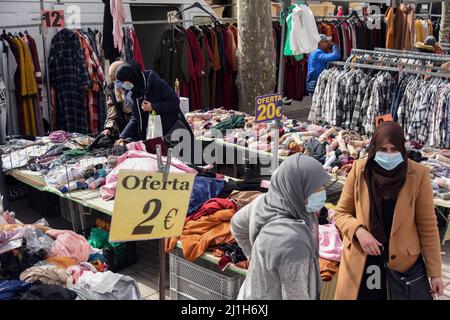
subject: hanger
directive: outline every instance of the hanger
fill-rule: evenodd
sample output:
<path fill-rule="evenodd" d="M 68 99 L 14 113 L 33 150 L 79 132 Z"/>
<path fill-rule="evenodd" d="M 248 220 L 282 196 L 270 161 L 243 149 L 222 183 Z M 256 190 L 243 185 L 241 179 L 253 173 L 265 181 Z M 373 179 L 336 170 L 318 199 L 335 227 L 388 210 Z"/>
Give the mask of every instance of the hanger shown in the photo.
<path fill-rule="evenodd" d="M 197 8 L 203 11 L 209 15 L 212 18 L 213 22 L 218 23 L 218 22 L 217 18 L 203 7 L 199 2 L 195 2 L 193 5 L 189 6 L 189 7 L 177 12 L 176 15 L 177 18 L 181 20 L 182 20 L 182 15 L 180 15 L 184 12 L 194 8 Z"/>

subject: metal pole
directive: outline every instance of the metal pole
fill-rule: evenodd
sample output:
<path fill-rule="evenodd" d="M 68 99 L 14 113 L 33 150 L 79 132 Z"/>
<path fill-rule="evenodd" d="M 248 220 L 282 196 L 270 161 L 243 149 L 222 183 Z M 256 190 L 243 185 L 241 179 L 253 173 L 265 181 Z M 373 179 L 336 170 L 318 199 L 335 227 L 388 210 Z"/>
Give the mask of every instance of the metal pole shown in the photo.
<path fill-rule="evenodd" d="M 280 57 L 279 63 L 278 86 L 278 92 L 281 93 L 283 92 L 285 67 L 284 62 L 284 49 L 286 37 L 286 15 L 287 9 L 291 4 L 291 0 L 283 0 L 282 4 L 281 13 L 281 34 Z M 278 120 L 276 120 L 275 129 L 273 140 L 272 157 L 271 170 L 272 168 L 272 175 L 279 166 L 279 132 L 280 124 Z"/>
<path fill-rule="evenodd" d="M 285 18 L 286 14 L 285 14 L 288 7 L 290 6 L 291 2 L 290 0 L 283 0 L 282 4 L 281 15 L 281 35 L 280 56 L 279 64 L 278 85 L 278 92 L 282 92 L 283 91 L 284 83 L 284 74 L 285 70 L 284 61 L 284 48 L 286 37 L 286 22 Z"/>
<path fill-rule="evenodd" d="M 43 48 L 44 58 L 45 81 L 46 83 L 47 103 L 48 119 L 51 126 L 51 93 L 49 75 L 48 62 L 47 41 L 47 29 L 44 30 L 41 24 L 40 29 L 42 37 Z M 44 6 L 44 0 L 40 0 L 40 12 L 45 9 Z M 41 16 L 40 22 L 42 22 L 42 18 Z"/>
<path fill-rule="evenodd" d="M 166 271 L 166 260 L 165 245 L 165 241 L 166 240 L 163 239 L 159 240 L 159 253 L 160 261 L 159 272 L 160 270 L 159 279 L 159 298 L 161 301 L 165 300 L 165 296 L 166 278 L 165 269 Z"/>

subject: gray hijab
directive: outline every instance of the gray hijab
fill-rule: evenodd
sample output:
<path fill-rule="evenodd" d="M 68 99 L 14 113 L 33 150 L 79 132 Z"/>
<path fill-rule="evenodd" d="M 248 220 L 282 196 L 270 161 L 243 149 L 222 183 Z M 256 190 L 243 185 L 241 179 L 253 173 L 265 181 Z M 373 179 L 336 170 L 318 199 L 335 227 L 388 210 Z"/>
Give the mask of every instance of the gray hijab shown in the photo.
<path fill-rule="evenodd" d="M 324 185 L 330 180 L 330 176 L 326 172 L 318 161 L 308 156 L 297 154 L 286 159 L 272 176 L 269 191 L 257 203 L 254 227 L 250 235 L 251 240 L 253 243 L 263 227 L 268 223 L 278 219 L 287 218 L 295 220 L 303 220 L 308 228 L 312 229 L 317 217 L 313 214 L 307 212 L 304 200 L 314 193 L 320 187 Z"/>

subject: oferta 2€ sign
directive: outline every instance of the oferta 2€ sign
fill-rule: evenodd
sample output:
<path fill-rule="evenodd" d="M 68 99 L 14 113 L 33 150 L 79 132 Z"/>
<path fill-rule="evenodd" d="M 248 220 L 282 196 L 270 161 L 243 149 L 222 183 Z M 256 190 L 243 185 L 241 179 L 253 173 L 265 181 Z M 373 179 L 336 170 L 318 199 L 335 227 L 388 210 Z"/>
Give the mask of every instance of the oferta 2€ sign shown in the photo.
<path fill-rule="evenodd" d="M 256 122 L 266 122 L 274 120 L 281 119 L 282 117 L 282 110 L 283 98 L 281 94 L 277 93 L 278 94 L 273 94 L 262 96 L 256 97 L 256 110 L 255 112 Z"/>
<path fill-rule="evenodd" d="M 182 233 L 194 182 L 195 175 L 180 173 L 170 173 L 166 181 L 163 180 L 163 173 L 139 171 L 121 170 L 119 175 L 109 241 L 112 242 L 135 241 L 168 238 L 181 235 Z"/>

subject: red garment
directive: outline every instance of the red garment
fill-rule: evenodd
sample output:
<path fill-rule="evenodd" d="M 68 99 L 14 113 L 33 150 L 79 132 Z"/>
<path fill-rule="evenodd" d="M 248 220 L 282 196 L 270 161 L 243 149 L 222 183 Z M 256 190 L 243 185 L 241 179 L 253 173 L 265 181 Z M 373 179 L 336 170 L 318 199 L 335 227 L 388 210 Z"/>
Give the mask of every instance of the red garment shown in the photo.
<path fill-rule="evenodd" d="M 204 68 L 204 61 L 202 56 L 202 52 L 198 41 L 196 36 L 194 32 L 190 30 L 186 30 L 187 39 L 189 43 L 193 69 L 194 73 L 190 78 L 190 96 L 192 100 L 191 103 L 192 109 L 195 110 L 201 108 L 202 103 L 201 99 L 199 82 L 203 72 Z"/>
<path fill-rule="evenodd" d="M 213 214 L 218 211 L 226 209 L 231 209 L 237 211 L 238 207 L 236 203 L 228 199 L 217 198 L 213 198 L 204 203 L 200 209 L 190 216 L 186 218 L 186 222 L 193 220 L 196 220 L 205 215 L 209 215 Z"/>
<path fill-rule="evenodd" d="M 135 31 L 133 31 L 131 35 L 134 43 L 134 61 L 140 65 L 142 70 L 145 70 L 145 65 L 143 56 L 141 50 L 140 44 Z"/>
<path fill-rule="evenodd" d="M 231 109 L 232 105 L 232 96 L 229 94 L 233 85 L 233 77 L 232 56 L 233 52 L 232 51 L 232 46 L 231 41 L 233 41 L 232 37 L 233 37 L 231 30 L 223 30 L 222 33 L 224 38 L 225 56 L 226 65 L 224 69 L 223 79 L 222 86 L 222 106 L 227 109 Z"/>
<path fill-rule="evenodd" d="M 76 31 L 76 34 L 80 40 L 81 46 L 84 49 L 84 53 L 89 76 L 92 82 L 92 87 L 89 88 L 86 95 L 86 101 L 88 104 L 88 119 L 89 129 L 91 133 L 98 133 L 100 128 L 100 112 L 98 104 L 98 100 L 96 96 L 100 89 L 105 86 L 105 79 L 101 65 L 97 56 L 92 50 L 88 39 L 78 31 Z"/>

